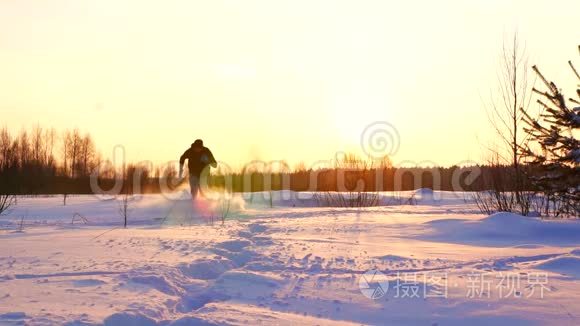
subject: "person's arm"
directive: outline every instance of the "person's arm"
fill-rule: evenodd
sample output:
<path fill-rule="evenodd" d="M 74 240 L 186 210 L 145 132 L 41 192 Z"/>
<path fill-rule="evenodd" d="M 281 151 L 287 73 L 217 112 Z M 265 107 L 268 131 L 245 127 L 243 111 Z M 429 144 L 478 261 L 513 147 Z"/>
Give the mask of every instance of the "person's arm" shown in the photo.
<path fill-rule="evenodd" d="M 207 149 L 207 153 L 209 162 L 208 163 L 211 167 L 216 168 L 217 166 L 217 162 L 214 157 L 212 153 L 209 149 Z"/>
<path fill-rule="evenodd" d="M 189 149 L 185 151 L 180 158 L 179 163 L 179 178 L 182 178 L 183 172 L 183 166 L 186 158 L 187 160 L 189 153 Z"/>

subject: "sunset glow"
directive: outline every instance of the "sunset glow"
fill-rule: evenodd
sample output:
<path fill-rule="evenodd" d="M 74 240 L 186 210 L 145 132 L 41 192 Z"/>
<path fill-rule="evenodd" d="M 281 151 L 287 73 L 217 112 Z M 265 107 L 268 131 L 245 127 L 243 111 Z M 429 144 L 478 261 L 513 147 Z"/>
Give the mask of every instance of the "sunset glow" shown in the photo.
<path fill-rule="evenodd" d="M 503 40 L 516 32 L 526 45 L 530 64 L 540 64 L 550 76 L 569 86 L 570 77 L 562 64 L 576 54 L 580 31 L 577 27 L 578 1 L 559 1 L 561 10 L 553 11 L 548 1 L 450 1 L 410 1 L 300 1 L 282 2 L 262 1 L 182 1 L 152 2 L 107 0 L 101 1 L 3 1 L 0 5 L 0 122 L 15 131 L 38 124 L 46 127 L 75 128 L 91 133 L 104 156 L 110 156 L 116 144 L 124 145 L 129 160 L 174 161 L 195 138 L 203 138 L 219 160 L 236 167 L 251 159 L 286 160 L 292 164 L 332 158 L 337 151 L 359 151 L 359 136 L 366 125 L 375 121 L 389 121 L 400 133 L 400 149 L 393 158 L 393 162 L 430 160 L 445 166 L 468 160 L 482 161 L 481 148 L 495 142 L 483 108 L 496 81 L 498 59 Z"/>

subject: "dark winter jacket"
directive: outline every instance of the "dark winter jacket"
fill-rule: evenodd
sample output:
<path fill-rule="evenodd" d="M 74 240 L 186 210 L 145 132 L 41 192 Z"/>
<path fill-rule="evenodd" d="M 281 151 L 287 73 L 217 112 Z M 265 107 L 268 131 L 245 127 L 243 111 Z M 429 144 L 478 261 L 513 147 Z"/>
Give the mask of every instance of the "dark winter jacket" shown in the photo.
<path fill-rule="evenodd" d="M 206 147 L 202 147 L 200 151 L 197 151 L 192 147 L 185 151 L 180 158 L 180 167 L 183 166 L 185 160 L 188 159 L 188 167 L 190 176 L 194 176 L 199 177 L 202 171 L 209 165 L 215 168 L 218 165 L 213 155 L 210 150 Z"/>

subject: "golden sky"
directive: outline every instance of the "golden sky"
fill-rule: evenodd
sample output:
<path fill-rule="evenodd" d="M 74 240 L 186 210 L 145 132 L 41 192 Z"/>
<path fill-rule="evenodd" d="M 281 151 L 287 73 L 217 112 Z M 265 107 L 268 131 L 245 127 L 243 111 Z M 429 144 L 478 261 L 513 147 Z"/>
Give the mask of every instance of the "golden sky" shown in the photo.
<path fill-rule="evenodd" d="M 445 1 L 272 1 L 113 1 L 56 1 L 0 0 L 0 123 L 16 130 L 37 124 L 59 128 L 79 128 L 92 134 L 104 156 L 110 156 L 115 145 L 124 145 L 129 160 L 173 161 L 197 138 L 202 138 L 218 159 L 236 167 L 254 159 L 310 162 L 332 158 L 336 151 L 359 151 L 359 137 L 365 126 L 375 121 L 387 121 L 397 128 L 401 142 L 393 162 L 428 160 L 443 165 L 484 158 L 484 147 L 494 140 L 483 107 L 495 85 L 502 42 L 517 30 L 532 64 L 539 64 L 548 76 L 562 84 L 569 80 L 566 60 L 577 57 L 580 32 L 578 25 L 580 0 L 541 1 L 471 0 Z"/>

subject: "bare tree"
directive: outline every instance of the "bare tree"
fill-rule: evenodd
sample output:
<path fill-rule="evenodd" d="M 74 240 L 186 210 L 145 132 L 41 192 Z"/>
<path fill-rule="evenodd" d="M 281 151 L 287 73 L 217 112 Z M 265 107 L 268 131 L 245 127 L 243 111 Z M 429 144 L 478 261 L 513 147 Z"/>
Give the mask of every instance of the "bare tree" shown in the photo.
<path fill-rule="evenodd" d="M 40 165 L 43 163 L 45 154 L 45 146 L 43 136 L 43 128 L 38 125 L 32 129 L 32 138 L 31 142 L 32 152 L 32 159 L 36 165 Z"/>
<path fill-rule="evenodd" d="M 68 131 L 64 131 L 62 137 L 62 161 L 63 175 L 65 176 L 69 176 L 68 171 L 69 154 L 70 136 L 70 132 Z"/>
<path fill-rule="evenodd" d="M 78 129 L 74 129 L 71 134 L 69 148 L 70 165 L 71 177 L 75 178 L 79 176 L 80 163 L 79 165 L 82 142 L 82 138 Z"/>
<path fill-rule="evenodd" d="M 130 206 L 132 198 L 132 194 L 131 196 L 128 192 L 124 192 L 126 193 L 122 194 L 120 199 L 119 200 L 119 213 L 121 217 L 123 220 L 124 228 L 126 228 L 128 224 L 128 218 L 131 210 Z"/>
<path fill-rule="evenodd" d="M 506 199 L 506 205 L 499 205 L 494 208 L 498 211 L 509 210 L 518 210 L 524 215 L 528 214 L 530 202 L 530 193 L 526 192 L 528 187 L 522 166 L 523 155 L 520 150 L 529 139 L 528 135 L 523 131 L 525 124 L 523 119 L 524 115 L 529 109 L 532 96 L 528 81 L 528 61 L 525 47 L 520 44 L 518 35 L 514 34 L 512 39 L 508 42 L 504 41 L 502 49 L 500 68 L 498 72 L 498 89 L 492 96 L 492 105 L 487 110 L 489 120 L 498 137 L 504 146 L 498 150 L 492 150 L 492 155 L 494 159 L 492 166 L 498 167 L 503 166 L 511 166 L 512 169 L 492 170 L 509 174 L 500 178 L 496 176 L 490 176 L 495 180 L 501 180 L 504 184 L 492 183 L 492 191 L 497 192 L 491 196 Z"/>
<path fill-rule="evenodd" d="M 521 156 L 519 150 L 521 146 L 528 138 L 526 134 L 522 132 L 524 124 L 523 119 L 523 112 L 527 112 L 531 101 L 531 89 L 528 83 L 528 60 L 525 48 L 521 46 L 517 34 L 514 34 L 510 44 L 503 43 L 500 67 L 498 74 L 498 90 L 492 101 L 491 110 L 488 110 L 488 116 L 493 127 L 497 134 L 505 145 L 509 156 L 504 157 L 505 161 L 513 166 L 515 170 L 519 170 L 522 157 Z"/>
<path fill-rule="evenodd" d="M 55 166 L 54 149 L 55 143 L 57 140 L 57 134 L 56 129 L 52 128 L 45 131 L 45 136 L 46 150 L 45 155 L 46 155 L 44 159 L 47 165 L 51 166 Z"/>
<path fill-rule="evenodd" d="M 0 215 L 1 215 L 10 211 L 10 209 L 16 205 L 16 196 L 11 194 L 0 194 Z"/>
<path fill-rule="evenodd" d="M 29 139 L 27 131 L 23 129 L 18 137 L 18 145 L 17 149 L 18 153 L 18 157 L 20 162 L 20 167 L 23 167 L 28 165 L 31 160 L 31 152 Z"/>
<path fill-rule="evenodd" d="M 82 176 L 88 176 L 91 172 L 94 167 L 95 152 L 95 147 L 91 137 L 88 133 L 85 136 L 81 138 L 80 142 L 79 159 L 79 174 Z"/>
<path fill-rule="evenodd" d="M 63 134 L 62 144 L 63 166 L 64 170 L 64 174 L 72 178 L 75 178 L 79 176 L 80 161 L 82 145 L 82 138 L 78 129 L 74 129 L 73 131 L 65 131 Z"/>
<path fill-rule="evenodd" d="M 0 170 L 4 171 L 8 166 L 11 159 L 11 150 L 12 140 L 11 136 L 6 127 L 4 127 L 0 132 Z"/>
<path fill-rule="evenodd" d="M 123 165 L 121 169 L 122 173 L 123 187 L 124 188 L 120 196 L 119 203 L 119 213 L 124 223 L 124 228 L 126 228 L 128 224 L 128 219 L 131 209 L 131 202 L 133 198 L 133 194 L 132 192 L 133 188 L 132 181 L 132 177 L 135 172 L 135 167 L 131 166 L 127 166 Z"/>

